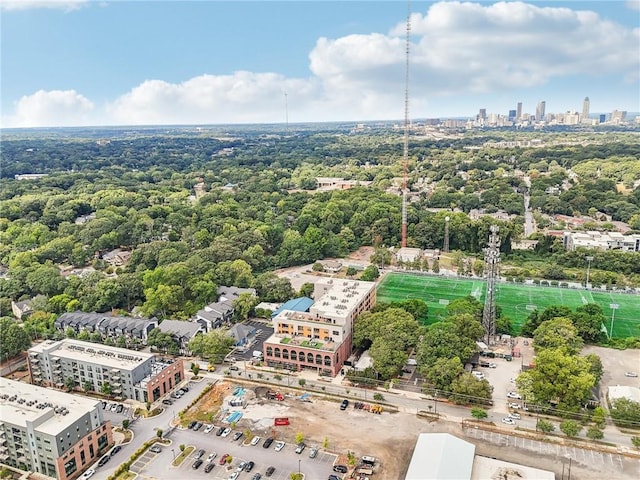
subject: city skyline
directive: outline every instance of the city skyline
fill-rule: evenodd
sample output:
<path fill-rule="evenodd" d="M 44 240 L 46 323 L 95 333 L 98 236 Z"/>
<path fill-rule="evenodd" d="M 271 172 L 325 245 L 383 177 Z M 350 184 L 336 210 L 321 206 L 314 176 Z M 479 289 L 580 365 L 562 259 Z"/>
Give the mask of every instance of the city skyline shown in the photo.
<path fill-rule="evenodd" d="M 265 123 L 396 120 L 404 117 L 406 1 L 284 2 L 105 2 L 78 0 L 2 0 L 2 127 Z M 640 112 L 640 55 L 639 0 L 614 2 L 411 2 L 410 118 L 473 117 L 481 108 L 507 116 L 512 109 L 526 113 L 584 111 L 584 98 L 589 97 L 589 113 Z"/>

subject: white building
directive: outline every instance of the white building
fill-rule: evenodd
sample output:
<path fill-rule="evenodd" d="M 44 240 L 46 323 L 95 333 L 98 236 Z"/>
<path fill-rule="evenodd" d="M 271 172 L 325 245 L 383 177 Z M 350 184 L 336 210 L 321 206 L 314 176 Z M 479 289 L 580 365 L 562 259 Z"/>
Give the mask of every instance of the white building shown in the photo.
<path fill-rule="evenodd" d="M 113 443 L 111 424 L 103 419 L 100 401 L 58 391 L 54 391 L 26 383 L 0 378 L 0 462 L 26 471 L 36 472 L 61 480 L 73 478 L 103 455 Z"/>
<path fill-rule="evenodd" d="M 565 248 L 570 251 L 573 251 L 580 247 L 604 250 L 619 250 L 629 252 L 640 252 L 640 234 L 624 235 L 618 232 L 581 231 L 579 232 L 564 232 L 563 240 Z"/>
<path fill-rule="evenodd" d="M 184 370 L 182 360 L 161 360 L 152 354 L 71 339 L 66 339 L 59 341 L 45 341 L 29 349 L 27 359 L 30 374 L 33 383 L 60 388 L 67 387 L 67 381 L 73 380 L 75 388 L 84 390 L 88 386 L 91 391 L 102 392 L 106 383 L 114 396 L 122 398 L 130 398 L 143 403 L 156 400 L 176 387 L 184 378 Z"/>

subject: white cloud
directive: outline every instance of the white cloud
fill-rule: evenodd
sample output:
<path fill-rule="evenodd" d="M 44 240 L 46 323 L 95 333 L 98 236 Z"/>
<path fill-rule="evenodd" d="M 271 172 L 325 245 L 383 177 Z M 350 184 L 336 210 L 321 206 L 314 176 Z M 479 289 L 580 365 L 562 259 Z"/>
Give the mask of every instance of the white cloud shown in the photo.
<path fill-rule="evenodd" d="M 39 8 L 61 9 L 67 11 L 75 10 L 89 3 L 89 0 L 0 0 L 0 9 L 9 11 L 14 10 L 41 9 Z"/>
<path fill-rule="evenodd" d="M 640 10 L 640 0 L 626 0 L 626 2 L 625 3 L 627 7 L 633 10 Z"/>
<path fill-rule="evenodd" d="M 220 76 L 208 75 L 198 76 L 181 83 L 170 83 L 159 80 L 147 80 L 107 106 L 107 110 L 111 119 L 116 123 L 137 124 L 172 123 L 212 123 L 239 122 L 243 123 L 285 121 L 285 95 L 287 91 L 290 113 L 296 112 L 299 104 L 309 105 L 319 94 L 314 79 L 289 79 L 274 73 L 256 73 L 241 71 L 233 74 Z"/>
<path fill-rule="evenodd" d="M 90 120 L 90 115 L 94 108 L 93 103 L 85 97 L 73 90 L 63 91 L 59 90 L 47 91 L 41 90 L 31 95 L 24 96 L 16 103 L 15 116 L 7 122 L 13 127 L 56 126 L 64 126 L 87 125 Z"/>

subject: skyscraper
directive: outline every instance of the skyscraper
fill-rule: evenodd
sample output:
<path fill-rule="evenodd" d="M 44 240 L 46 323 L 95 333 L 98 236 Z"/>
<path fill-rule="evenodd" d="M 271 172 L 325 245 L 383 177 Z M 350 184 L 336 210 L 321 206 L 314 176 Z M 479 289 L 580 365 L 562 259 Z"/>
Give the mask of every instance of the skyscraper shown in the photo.
<path fill-rule="evenodd" d="M 536 121 L 543 121 L 545 116 L 546 102 L 544 101 L 540 101 L 537 106 L 536 109 Z"/>
<path fill-rule="evenodd" d="M 583 104 L 581 119 L 581 122 L 586 122 L 589 118 L 590 102 L 589 97 L 585 97 Z"/>
<path fill-rule="evenodd" d="M 520 120 L 522 117 L 522 102 L 518 102 L 517 104 L 516 115 L 516 120 Z"/>

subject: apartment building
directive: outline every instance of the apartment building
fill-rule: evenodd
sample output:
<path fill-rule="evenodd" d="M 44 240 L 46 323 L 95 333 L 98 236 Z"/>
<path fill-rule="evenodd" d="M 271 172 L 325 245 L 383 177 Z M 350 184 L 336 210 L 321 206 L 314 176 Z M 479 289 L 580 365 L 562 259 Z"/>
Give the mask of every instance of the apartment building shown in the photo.
<path fill-rule="evenodd" d="M 573 251 L 580 247 L 604 250 L 619 250 L 627 252 L 640 252 L 640 234 L 626 235 L 616 232 L 583 231 L 579 232 L 564 232 L 563 241 L 565 248 L 570 251 Z"/>
<path fill-rule="evenodd" d="M 314 298 L 318 299 L 310 308 L 308 313 L 289 310 L 283 310 L 272 319 L 274 332 L 263 344 L 263 356 L 267 365 L 297 371 L 307 368 L 317 370 L 320 375 L 336 376 L 351 354 L 353 325 L 355 320 L 361 313 L 375 306 L 376 294 L 375 282 L 329 279 L 315 284 Z"/>
<path fill-rule="evenodd" d="M 60 388 L 69 387 L 72 379 L 74 388 L 110 394 L 120 399 L 129 398 L 143 403 L 155 401 L 176 387 L 184 378 L 184 366 L 181 359 L 163 359 L 152 354 L 71 339 L 57 341 L 46 341 L 28 350 L 27 360 L 32 383 Z"/>
<path fill-rule="evenodd" d="M 100 401 L 11 380 L 0 378 L 0 462 L 26 471 L 31 471 L 61 480 L 73 479 L 106 452 L 113 443 L 111 423 L 103 419 Z"/>

